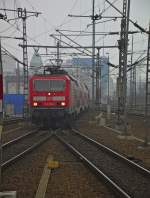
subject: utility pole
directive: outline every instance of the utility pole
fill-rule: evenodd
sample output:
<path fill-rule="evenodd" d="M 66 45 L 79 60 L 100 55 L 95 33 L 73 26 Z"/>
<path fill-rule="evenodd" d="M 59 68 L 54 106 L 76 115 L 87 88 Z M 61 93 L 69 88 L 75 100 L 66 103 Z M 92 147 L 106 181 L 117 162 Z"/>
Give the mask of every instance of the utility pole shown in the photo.
<path fill-rule="evenodd" d="M 110 105 L 110 70 L 109 66 L 110 68 L 109 61 L 109 53 L 105 53 L 108 54 L 108 58 L 107 62 L 108 66 L 108 83 L 107 90 L 108 88 L 107 93 L 108 91 L 107 96 L 107 105 Z"/>
<path fill-rule="evenodd" d="M 57 41 L 57 55 L 56 59 L 57 67 L 60 67 L 61 62 L 60 55 L 60 50 L 59 52 L 60 48 L 59 49 L 60 45 L 59 41 Z"/>
<path fill-rule="evenodd" d="M 17 9 L 18 13 L 18 18 L 21 18 L 23 23 L 23 66 L 24 80 L 23 78 L 24 82 L 24 89 L 23 91 L 25 99 L 24 102 L 23 117 L 27 119 L 29 115 L 28 100 L 28 82 L 29 78 L 28 63 L 27 45 L 27 37 L 26 22 L 27 16 L 28 18 L 27 13 L 28 13 L 24 7 L 24 9 L 20 8 Z M 41 13 L 36 12 L 31 12 L 34 14 L 37 16 L 39 16 L 37 15 Z"/>
<path fill-rule="evenodd" d="M 17 62 L 16 75 L 17 78 L 16 83 L 16 91 L 19 95 L 20 93 L 20 75 L 19 62 Z"/>
<path fill-rule="evenodd" d="M 130 105 L 135 108 L 136 108 L 136 63 L 131 70 L 130 73 Z M 134 37 L 132 34 L 132 42 L 131 57 L 131 66 L 133 63 L 133 43 Z"/>
<path fill-rule="evenodd" d="M 3 122 L 3 75 L 2 62 L 1 47 L 1 39 L 0 41 L 0 183 L 1 185 L 2 174 L 1 170 L 2 162 L 2 138 Z"/>
<path fill-rule="evenodd" d="M 119 125 L 123 125 L 123 128 L 124 134 L 127 134 L 127 111 L 126 113 L 127 109 L 127 56 L 128 42 L 128 38 L 129 20 L 130 4 L 130 0 L 123 0 L 123 17 L 121 21 L 121 31 L 119 43 L 119 51 L 120 49 L 119 56 L 119 76 L 117 80 L 118 94 L 118 123 Z"/>
<path fill-rule="evenodd" d="M 69 15 L 67 16 L 74 17 L 86 17 L 84 18 L 90 17 L 92 21 L 92 24 L 89 25 L 92 25 L 92 104 L 94 107 L 95 101 L 95 47 L 96 49 L 95 44 L 95 25 L 96 25 L 95 21 L 100 20 L 103 18 L 112 19 L 123 18 L 121 17 L 117 17 L 119 16 L 114 17 L 110 16 L 101 16 L 101 14 L 99 15 L 100 14 L 95 14 L 95 0 L 92 0 L 92 15 L 89 16 L 85 15 Z"/>
<path fill-rule="evenodd" d="M 145 103 L 145 116 L 146 126 L 147 126 L 149 123 L 148 116 L 150 116 L 149 114 L 150 112 L 150 23 L 149 25 L 149 31 L 148 42 L 147 57 L 146 75 L 146 88 Z M 146 147 L 148 145 L 149 131 L 149 127 L 146 127 L 146 128 L 145 135 L 145 141 L 144 143 Z"/>
<path fill-rule="evenodd" d="M 95 91 L 94 87 L 95 89 L 94 85 L 95 81 L 94 79 L 95 75 L 95 0 L 93 0 L 92 5 L 92 47 L 93 45 L 92 52 L 92 104 L 94 107 L 95 97 Z"/>
<path fill-rule="evenodd" d="M 147 118 L 150 108 L 150 24 L 149 26 L 149 30 L 148 43 L 147 56 L 147 60 L 146 75 L 146 89 L 145 104 L 145 114 L 146 118 Z"/>
<path fill-rule="evenodd" d="M 134 99 L 134 90 L 135 92 L 134 87 L 134 75 L 133 77 L 134 73 L 134 71 L 135 65 L 130 71 L 130 107 L 133 107 Z M 132 34 L 132 38 L 131 51 L 131 61 L 130 62 L 132 66 L 133 60 L 133 36 Z"/>
<path fill-rule="evenodd" d="M 23 51 L 23 64 L 24 80 L 24 94 L 25 100 L 23 112 L 23 117 L 26 118 L 29 116 L 28 105 L 27 100 L 28 102 L 28 61 L 27 46 L 26 48 L 27 42 L 27 36 L 26 25 L 27 13 L 25 7 L 24 9 L 20 8 L 18 8 L 18 18 L 21 18 L 23 23 L 23 46 L 24 44 Z"/>
<path fill-rule="evenodd" d="M 107 62 L 108 66 L 108 83 L 107 90 L 108 88 L 107 93 L 107 119 L 110 120 L 111 112 L 111 108 L 110 95 L 110 71 L 109 58 L 109 53 L 106 54 L 108 54 L 108 58 Z"/>
<path fill-rule="evenodd" d="M 100 101 L 100 54 L 99 53 L 100 49 L 98 49 L 97 56 L 96 72 L 96 105 L 98 105 L 99 107 Z"/>
<path fill-rule="evenodd" d="M 133 104 L 136 109 L 136 63 L 133 68 Z M 132 49 L 133 49 L 133 43 L 134 37 L 131 38 L 133 38 L 132 41 Z M 133 61 L 133 54 L 132 56 L 132 63 Z M 133 50 L 132 50 L 132 51 L 133 51 Z"/>

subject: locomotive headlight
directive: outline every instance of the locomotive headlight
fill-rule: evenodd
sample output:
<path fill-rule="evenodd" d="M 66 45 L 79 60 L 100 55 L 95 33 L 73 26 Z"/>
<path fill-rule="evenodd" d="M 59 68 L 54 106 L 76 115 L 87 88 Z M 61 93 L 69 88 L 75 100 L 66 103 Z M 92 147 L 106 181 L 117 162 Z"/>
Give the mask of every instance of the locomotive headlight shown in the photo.
<path fill-rule="evenodd" d="M 33 102 L 33 106 L 37 106 L 39 104 L 37 102 Z"/>
<path fill-rule="evenodd" d="M 61 102 L 61 106 L 65 106 L 67 104 L 65 102 Z"/>

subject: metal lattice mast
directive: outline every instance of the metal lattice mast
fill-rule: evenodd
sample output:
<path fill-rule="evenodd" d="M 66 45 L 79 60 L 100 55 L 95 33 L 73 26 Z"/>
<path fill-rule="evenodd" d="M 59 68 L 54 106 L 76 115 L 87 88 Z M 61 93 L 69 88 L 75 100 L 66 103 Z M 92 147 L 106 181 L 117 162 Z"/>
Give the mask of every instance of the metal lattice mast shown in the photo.
<path fill-rule="evenodd" d="M 134 65 L 132 69 L 130 71 L 130 106 L 136 106 L 136 65 Z M 132 37 L 132 42 L 131 57 L 131 66 L 133 62 L 133 34 Z"/>
<path fill-rule="evenodd" d="M 133 70 L 133 104 L 136 108 L 136 65 L 134 65 Z"/>
<path fill-rule="evenodd" d="M 146 83 L 145 98 L 145 119 L 146 123 L 145 134 L 144 146 L 148 146 L 149 138 L 149 118 L 148 118 L 150 110 L 150 23 L 149 26 L 149 31 L 148 42 L 147 57 L 146 75 Z"/>
<path fill-rule="evenodd" d="M 130 105 L 132 108 L 133 104 L 133 80 L 134 82 L 133 75 L 133 68 L 131 68 L 130 73 Z M 132 66 L 133 60 L 133 34 L 132 37 L 132 41 L 131 54 L 131 61 L 130 62 Z"/>
<path fill-rule="evenodd" d="M 146 119 L 147 119 L 150 109 L 150 24 L 149 26 L 149 30 L 148 43 L 147 56 L 147 60 L 146 75 L 146 89 L 145 104 L 145 115 Z"/>
<path fill-rule="evenodd" d="M 99 55 L 100 51 L 99 53 L 100 49 L 98 49 L 97 56 L 96 72 L 96 104 L 99 105 L 100 101 L 100 53 Z"/>
<path fill-rule="evenodd" d="M 0 185 L 1 183 L 2 176 L 1 172 L 2 158 L 2 138 L 3 122 L 3 75 L 2 62 L 1 47 L 1 39 L 0 41 Z"/>
<path fill-rule="evenodd" d="M 95 88 L 94 83 L 95 85 L 95 78 L 94 80 L 95 76 L 95 0 L 93 0 L 92 3 L 92 47 L 93 45 L 92 52 L 92 103 L 94 106 L 95 98 Z"/>
<path fill-rule="evenodd" d="M 28 98 L 28 61 L 27 46 L 27 38 L 26 23 L 27 16 L 26 9 L 18 8 L 18 17 L 21 18 L 22 18 L 23 24 L 23 64 L 24 80 L 24 87 L 23 91 L 25 99 L 24 104 L 24 109 L 23 114 L 24 118 L 27 118 L 29 114 L 28 109 L 28 102 L 27 104 Z"/>
<path fill-rule="evenodd" d="M 27 105 L 28 97 L 28 58 L 27 51 L 27 47 L 24 47 L 23 50 L 23 56 L 24 72 L 24 95 L 25 99 L 24 112 L 24 117 L 27 118 L 28 116 L 28 103 Z M 23 42 L 26 46 L 27 45 L 27 41 L 26 26 L 26 17 L 24 17 L 23 20 L 23 38 L 24 38 Z"/>
<path fill-rule="evenodd" d="M 123 0 L 123 17 L 121 21 L 121 31 L 119 45 L 120 54 L 119 55 L 119 76 L 117 80 L 118 94 L 118 122 L 123 124 L 125 132 L 127 130 L 126 121 L 126 109 L 127 103 L 126 105 L 127 85 L 127 57 L 128 39 L 129 20 L 130 2 L 130 0 Z"/>

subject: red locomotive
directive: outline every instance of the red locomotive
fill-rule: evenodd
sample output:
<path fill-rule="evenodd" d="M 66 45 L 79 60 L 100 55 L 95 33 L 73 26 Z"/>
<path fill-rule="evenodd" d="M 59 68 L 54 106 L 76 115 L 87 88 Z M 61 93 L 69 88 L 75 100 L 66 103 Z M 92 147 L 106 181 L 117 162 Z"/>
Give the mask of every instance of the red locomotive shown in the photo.
<path fill-rule="evenodd" d="M 43 126 L 50 127 L 59 127 L 64 126 L 70 122 L 70 120 L 78 115 L 83 111 L 89 107 L 89 93 L 88 89 L 86 85 L 81 83 L 67 73 L 65 72 L 55 71 L 50 74 L 46 74 L 36 75 L 32 76 L 29 82 L 29 102 L 32 119 L 33 123 L 40 124 Z"/>

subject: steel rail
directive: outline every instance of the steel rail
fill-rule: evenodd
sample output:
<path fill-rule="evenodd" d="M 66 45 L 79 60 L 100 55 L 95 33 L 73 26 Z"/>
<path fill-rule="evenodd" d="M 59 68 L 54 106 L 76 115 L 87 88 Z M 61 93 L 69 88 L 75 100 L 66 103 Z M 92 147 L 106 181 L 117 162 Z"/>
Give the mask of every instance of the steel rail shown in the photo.
<path fill-rule="evenodd" d="M 127 114 L 130 115 L 141 117 L 144 117 L 144 112 L 143 111 L 145 110 L 132 109 L 128 109 L 128 110 Z M 107 112 L 106 108 L 102 107 L 101 110 L 103 112 Z M 117 109 L 115 108 L 113 109 L 112 110 L 113 113 L 117 113 Z M 150 116 L 150 115 L 149 114 L 149 116 Z"/>
<path fill-rule="evenodd" d="M 6 161 L 1 164 L 1 168 L 4 169 L 9 166 L 13 163 L 15 162 L 24 156 L 28 153 L 35 149 L 46 141 L 49 140 L 52 136 L 52 134 L 49 135 L 33 145 L 28 148 L 22 152 Z"/>
<path fill-rule="evenodd" d="M 119 197 L 124 198 L 131 198 L 131 196 L 121 188 L 112 180 L 96 166 L 90 161 L 82 154 L 75 148 L 70 144 L 68 143 L 62 138 L 56 134 L 55 133 L 56 138 L 62 143 L 75 155 L 87 165 L 99 178 L 103 178 L 108 185 L 111 186 L 112 189 Z"/>
<path fill-rule="evenodd" d="M 13 132 L 17 132 L 18 130 L 24 128 L 20 126 L 12 129 L 11 129 L 3 131 L 3 134 L 1 135 L 5 136 L 12 133 Z"/>
<path fill-rule="evenodd" d="M 104 125 L 103 128 L 105 128 L 111 131 L 120 135 L 122 134 L 122 132 L 116 129 L 109 127 L 111 126 Z M 142 139 L 133 135 L 130 137 L 137 141 L 144 143 L 144 139 Z M 150 145 L 150 142 L 148 142 L 148 145 Z"/>
<path fill-rule="evenodd" d="M 87 136 L 82 134 L 78 131 L 76 129 L 72 129 L 72 132 L 76 133 L 77 135 L 86 140 L 92 143 L 96 146 L 109 154 L 113 155 L 113 156 L 118 158 L 119 159 L 123 161 L 130 166 L 134 167 L 134 169 L 135 167 L 137 171 L 139 171 L 146 176 L 148 176 L 150 179 L 150 171 L 136 163 L 128 159 L 122 155 L 113 150 L 102 144 L 92 139 Z"/>
<path fill-rule="evenodd" d="M 6 124 L 10 124 L 15 123 L 19 121 L 23 121 L 25 119 L 21 118 L 16 118 L 12 119 L 4 119 L 3 123 Z"/>
<path fill-rule="evenodd" d="M 22 140 L 30 135 L 31 135 L 39 131 L 40 130 L 36 129 L 34 130 L 33 130 L 25 134 L 23 134 L 23 135 L 18 137 L 3 144 L 2 146 L 3 150 L 4 148 L 17 142 L 20 140 Z"/>

